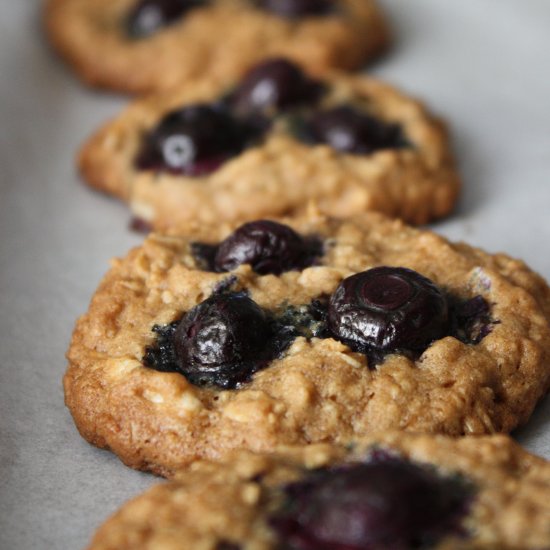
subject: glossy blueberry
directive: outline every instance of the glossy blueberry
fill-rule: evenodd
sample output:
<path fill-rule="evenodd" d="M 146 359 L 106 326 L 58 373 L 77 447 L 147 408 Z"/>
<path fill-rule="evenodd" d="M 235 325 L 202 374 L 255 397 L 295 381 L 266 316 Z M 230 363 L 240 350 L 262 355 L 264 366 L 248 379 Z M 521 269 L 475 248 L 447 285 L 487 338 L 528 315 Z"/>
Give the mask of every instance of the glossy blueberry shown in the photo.
<path fill-rule="evenodd" d="M 284 59 L 273 59 L 255 67 L 248 72 L 231 97 L 231 103 L 237 112 L 242 113 L 263 112 L 292 107 L 304 103 L 317 101 L 323 93 L 323 86 L 319 82 L 309 79 L 297 65 Z"/>
<path fill-rule="evenodd" d="M 187 12 L 192 9 L 205 3 L 203 0 L 142 0 L 137 3 L 129 14 L 126 21 L 126 26 L 129 36 L 136 38 L 144 38 L 156 32 L 162 28 L 178 20 Z"/>
<path fill-rule="evenodd" d="M 214 384 L 221 387 L 234 387 L 240 382 L 246 381 L 258 366 L 258 362 L 265 354 L 266 342 L 271 338 L 271 326 L 265 312 L 251 299 L 243 293 L 215 294 L 192 309 L 182 318 L 174 334 L 174 346 L 181 370 L 193 383 L 200 385 L 209 385 Z"/>
<path fill-rule="evenodd" d="M 446 297 L 432 281 L 410 269 L 395 267 L 377 267 L 347 278 L 339 285 L 330 300 L 328 317 L 329 329 L 334 336 L 359 351 L 366 352 L 370 349 L 386 352 L 409 350 L 419 352 L 426 348 L 432 341 L 442 337 L 448 333 L 448 305 Z"/>
<path fill-rule="evenodd" d="M 272 518 L 272 524 L 287 548 L 294 550 L 405 550 L 427 546 L 449 532 L 460 533 L 460 519 L 466 512 L 470 490 L 462 480 L 440 477 L 432 470 L 393 458 L 380 462 L 349 465 L 338 469 L 327 469 L 314 472 L 303 481 L 286 487 L 287 500 L 284 510 Z"/>
<path fill-rule="evenodd" d="M 354 154 L 368 154 L 379 150 L 405 147 L 407 144 L 398 125 L 386 123 L 353 107 L 344 105 L 329 109 L 316 112 L 304 123 L 303 138 L 314 143 L 324 143 L 339 151 Z"/>
<path fill-rule="evenodd" d="M 243 264 L 250 264 L 253 270 L 260 274 L 279 274 L 286 271 L 303 268 L 311 264 L 319 251 L 320 245 L 312 239 L 306 240 L 288 226 L 270 220 L 259 220 L 242 225 L 220 244 L 214 259 L 214 269 L 221 272 L 230 271 Z"/>
<path fill-rule="evenodd" d="M 317 16 L 329 14 L 334 10 L 334 0 L 258 0 L 258 4 L 261 8 L 274 13 L 280 16 L 288 18 L 298 18 L 306 16 Z"/>
<path fill-rule="evenodd" d="M 308 304 L 296 305 L 282 304 L 273 311 L 263 310 L 244 293 L 231 290 L 237 281 L 236 276 L 230 276 L 220 282 L 210 297 L 170 324 L 153 326 L 152 330 L 156 335 L 155 341 L 146 348 L 142 361 L 145 366 L 160 372 L 176 372 L 182 374 L 194 385 L 230 389 L 237 388 L 250 380 L 252 374 L 269 366 L 271 361 L 281 356 L 298 336 L 309 339 L 314 337 L 323 338 L 326 333 L 326 303 L 328 298 L 323 295 Z"/>
<path fill-rule="evenodd" d="M 136 159 L 136 168 L 143 170 L 163 170 L 171 173 L 195 176 L 205 175 L 214 171 L 230 158 L 238 154 L 248 145 L 259 137 L 258 130 L 245 122 L 236 120 L 225 109 L 206 104 L 196 104 L 168 114 L 161 121 L 145 138 L 141 149 Z"/>

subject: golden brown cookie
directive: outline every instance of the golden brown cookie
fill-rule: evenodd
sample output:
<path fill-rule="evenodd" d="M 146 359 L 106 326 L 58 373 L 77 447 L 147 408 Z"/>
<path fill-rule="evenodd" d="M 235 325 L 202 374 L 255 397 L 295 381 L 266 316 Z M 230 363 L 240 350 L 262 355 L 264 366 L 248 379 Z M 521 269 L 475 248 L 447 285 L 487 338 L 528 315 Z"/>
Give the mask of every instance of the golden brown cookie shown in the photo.
<path fill-rule="evenodd" d="M 373 212 L 349 221 L 335 221 L 313 213 L 309 217 L 286 221 L 284 226 L 271 222 L 250 223 L 240 228 L 222 223 L 179 238 L 152 234 L 143 245 L 114 263 L 93 298 L 88 311 L 77 323 L 68 354 L 69 365 L 64 381 L 66 401 L 81 435 L 94 445 L 111 449 L 129 466 L 169 476 L 178 468 L 198 458 L 219 459 L 236 447 L 265 452 L 280 444 L 339 443 L 375 430 L 394 429 L 455 435 L 506 432 L 525 422 L 550 383 L 550 290 L 544 281 L 521 262 L 501 254 L 490 255 L 462 243 L 452 244 L 431 232 L 415 230 Z"/>
<path fill-rule="evenodd" d="M 240 452 L 220 463 L 200 462 L 178 475 L 175 481 L 154 487 L 125 505 L 99 529 L 88 550 L 154 549 L 159 550 L 263 550 L 285 548 L 293 550 L 327 549 L 365 550 L 431 548 L 450 550 L 479 549 L 540 549 L 550 547 L 550 463 L 528 453 L 506 436 L 488 436 L 453 439 L 446 437 L 392 432 L 373 435 L 348 447 L 324 445 L 282 449 L 269 456 Z"/>
<path fill-rule="evenodd" d="M 207 74 L 216 81 L 229 82 L 253 64 L 266 57 L 284 55 L 314 70 L 330 68 L 355 69 L 382 50 L 388 44 L 388 30 L 375 0 L 226 0 L 49 0 L 46 5 L 45 21 L 50 41 L 84 81 L 91 85 L 133 93 L 142 93 L 169 88 L 177 83 L 185 83 Z"/>
<path fill-rule="evenodd" d="M 329 215 L 344 217 L 375 210 L 418 224 L 449 214 L 456 200 L 460 184 L 449 148 L 449 141 L 443 125 L 420 104 L 388 86 L 367 77 L 338 75 L 317 80 L 306 76 L 296 67 L 275 59 L 249 72 L 235 88 L 225 89 L 211 82 L 189 84 L 169 93 L 138 101 L 94 135 L 82 148 L 79 164 L 82 175 L 90 185 L 128 201 L 134 214 L 160 231 L 184 232 L 198 223 L 213 223 L 301 213 L 311 201 Z M 268 108 L 263 110 L 253 103 L 267 97 Z M 277 102 L 286 104 L 279 108 L 271 104 Z"/>

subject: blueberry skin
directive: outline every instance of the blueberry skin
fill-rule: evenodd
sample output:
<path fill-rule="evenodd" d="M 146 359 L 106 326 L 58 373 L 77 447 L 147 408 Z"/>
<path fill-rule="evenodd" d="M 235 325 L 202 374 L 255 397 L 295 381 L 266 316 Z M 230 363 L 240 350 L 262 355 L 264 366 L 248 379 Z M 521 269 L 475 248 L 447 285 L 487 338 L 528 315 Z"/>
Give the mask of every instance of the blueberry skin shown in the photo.
<path fill-rule="evenodd" d="M 129 36 L 133 38 L 144 38 L 151 35 L 181 18 L 188 11 L 205 3 L 203 0 L 141 0 L 136 4 L 127 17 L 126 24 L 126 29 Z"/>
<path fill-rule="evenodd" d="M 261 366 L 261 359 L 265 354 L 266 344 L 272 336 L 271 326 L 265 312 L 251 299 L 243 293 L 215 294 L 192 309 L 182 318 L 174 334 L 174 348 L 181 372 L 193 383 L 199 385 L 215 385 L 222 388 L 232 388 L 249 379 L 250 375 Z"/>
<path fill-rule="evenodd" d="M 351 464 L 337 469 L 327 469 L 311 473 L 304 481 L 286 487 L 287 500 L 284 511 L 272 518 L 272 525 L 288 548 L 294 550 L 405 550 L 427 546 L 449 532 L 460 532 L 460 520 L 466 511 L 471 490 L 461 479 L 439 477 L 433 470 L 394 458 L 378 463 Z"/>
<path fill-rule="evenodd" d="M 394 124 L 389 124 L 348 105 L 343 105 L 329 109 L 318 111 L 305 121 L 304 138 L 314 143 L 324 143 L 341 152 L 353 154 L 368 154 L 385 149 L 401 148 L 408 145 L 399 126 Z"/>
<path fill-rule="evenodd" d="M 154 325 L 152 330 L 156 335 L 155 341 L 144 350 L 143 365 L 160 372 L 174 372 L 184 375 L 193 385 L 228 390 L 238 388 L 250 380 L 254 373 L 269 366 L 272 361 L 280 357 L 298 336 L 308 338 L 324 336 L 326 309 L 324 296 L 300 306 L 283 305 L 277 313 L 262 309 L 242 291 L 231 290 L 237 279 L 232 275 L 219 283 L 211 296 L 193 308 L 179 319 L 165 325 Z"/>
<path fill-rule="evenodd" d="M 247 73 L 231 96 L 231 104 L 237 112 L 246 114 L 261 111 L 270 111 L 292 107 L 305 103 L 317 101 L 321 96 L 324 89 L 321 83 L 310 79 L 306 76 L 299 66 L 283 58 L 275 58 L 254 67 Z"/>
<path fill-rule="evenodd" d="M 244 224 L 225 239 L 219 246 L 214 261 L 214 269 L 220 272 L 232 270 L 243 264 L 250 264 L 255 273 L 264 274 L 279 274 L 286 271 L 300 268 L 308 258 L 308 253 L 306 241 L 290 227 L 273 221 L 265 220 L 260 220 Z"/>
<path fill-rule="evenodd" d="M 167 114 L 153 130 L 145 136 L 144 142 L 135 162 L 137 168 L 141 170 L 161 170 L 176 174 L 195 176 L 205 175 L 214 171 L 230 158 L 238 154 L 259 136 L 257 129 L 243 121 L 239 121 L 224 109 L 214 105 L 198 103 Z"/>
<path fill-rule="evenodd" d="M 293 19 L 308 16 L 320 16 L 327 15 L 334 11 L 334 0 L 258 0 L 258 6 L 261 8 L 276 14 L 282 17 Z"/>
<path fill-rule="evenodd" d="M 448 305 L 446 297 L 433 282 L 414 271 L 406 268 L 378 267 L 346 278 L 339 286 L 330 299 L 328 318 L 329 329 L 333 336 L 349 345 L 357 351 L 366 352 L 370 349 L 387 352 L 408 350 L 415 351 L 422 351 L 433 341 L 447 334 L 449 322 Z"/>

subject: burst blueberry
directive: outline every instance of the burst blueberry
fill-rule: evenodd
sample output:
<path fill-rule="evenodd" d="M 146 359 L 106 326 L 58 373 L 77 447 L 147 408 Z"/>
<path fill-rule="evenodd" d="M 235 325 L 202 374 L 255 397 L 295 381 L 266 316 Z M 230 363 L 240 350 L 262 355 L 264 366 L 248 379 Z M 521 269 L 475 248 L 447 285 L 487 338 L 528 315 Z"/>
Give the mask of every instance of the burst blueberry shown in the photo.
<path fill-rule="evenodd" d="M 388 352 L 408 350 L 418 352 L 423 351 L 432 341 L 442 337 L 448 333 L 449 319 L 447 297 L 432 281 L 412 270 L 398 267 L 378 267 L 346 278 L 338 287 L 330 300 L 328 317 L 329 329 L 334 336 L 359 351 L 367 352 L 372 349 L 383 352 Z"/>
<path fill-rule="evenodd" d="M 231 290 L 238 278 L 232 276 L 220 282 L 212 295 L 178 319 L 167 325 L 155 325 L 152 330 L 157 336 L 153 344 L 146 348 L 143 360 L 145 366 L 160 372 L 174 372 L 183 374 L 192 384 L 227 390 L 237 388 L 250 381 L 254 373 L 269 366 L 272 361 L 282 356 L 298 335 L 306 338 L 323 337 L 325 329 L 325 310 L 323 297 L 308 304 L 294 306 L 283 304 L 274 312 L 263 309 L 244 292 Z"/>

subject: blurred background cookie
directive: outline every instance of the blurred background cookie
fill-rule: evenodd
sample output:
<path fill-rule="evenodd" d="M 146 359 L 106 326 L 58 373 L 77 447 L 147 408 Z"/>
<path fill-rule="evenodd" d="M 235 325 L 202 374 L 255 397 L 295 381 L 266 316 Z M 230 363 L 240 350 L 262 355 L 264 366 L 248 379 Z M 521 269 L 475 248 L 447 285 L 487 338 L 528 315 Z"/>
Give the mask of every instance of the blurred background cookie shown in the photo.
<path fill-rule="evenodd" d="M 49 0 L 46 5 L 45 22 L 50 40 L 58 51 L 71 65 L 79 76 L 88 84 L 131 93 L 141 93 L 162 89 L 206 75 L 216 80 L 231 81 L 253 64 L 269 56 L 284 55 L 316 70 L 330 68 L 357 69 L 387 46 L 388 40 L 386 24 L 374 0 Z"/>
<path fill-rule="evenodd" d="M 453 439 L 447 437 L 398 433 L 385 433 L 362 439 L 346 447 L 323 445 L 281 449 L 270 457 L 240 451 L 222 463 L 197 463 L 188 471 L 179 473 L 176 481 L 154 487 L 125 505 L 99 529 L 88 550 L 120 550 L 128 549 L 186 550 L 192 548 L 224 550 L 246 550 L 286 548 L 297 550 L 344 548 L 348 550 L 429 548 L 446 549 L 546 548 L 550 546 L 550 506 L 547 496 L 550 489 L 550 463 L 526 452 L 504 435 Z"/>

